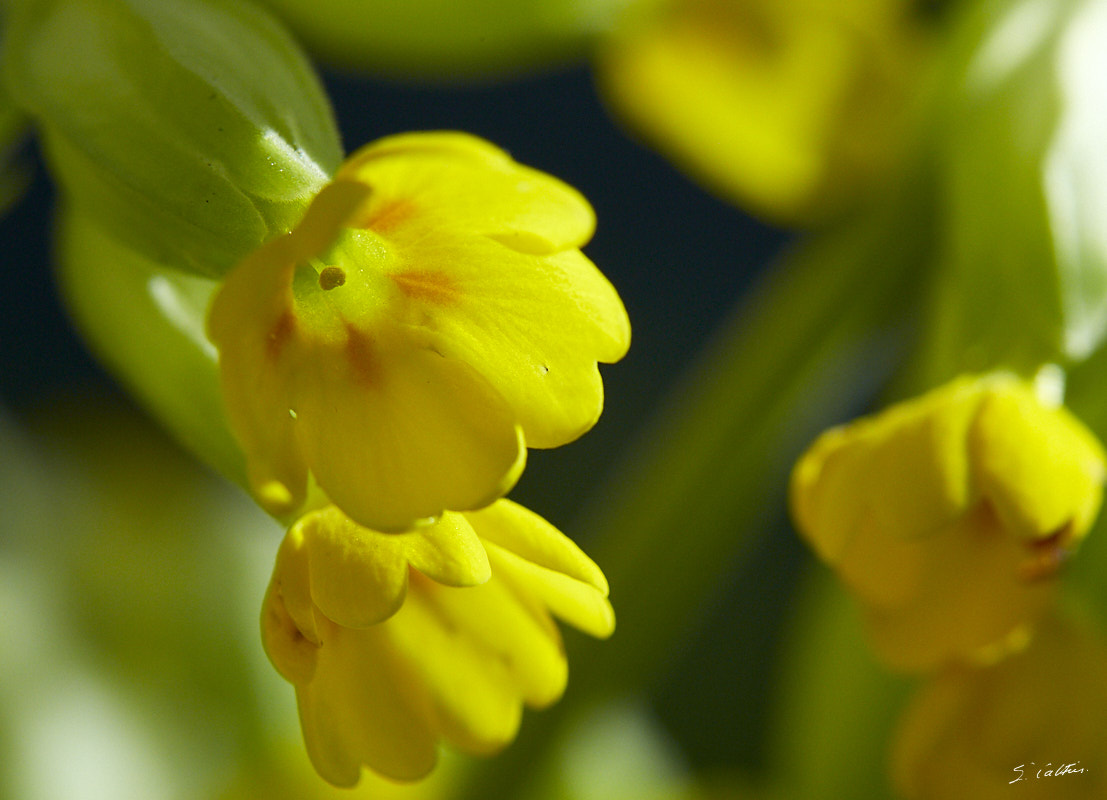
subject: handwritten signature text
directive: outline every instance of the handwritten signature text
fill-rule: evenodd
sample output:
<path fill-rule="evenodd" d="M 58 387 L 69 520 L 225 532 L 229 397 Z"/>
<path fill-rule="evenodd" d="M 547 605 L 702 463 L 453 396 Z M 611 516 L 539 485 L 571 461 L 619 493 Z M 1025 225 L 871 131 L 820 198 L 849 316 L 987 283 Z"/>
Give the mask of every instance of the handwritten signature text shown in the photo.
<path fill-rule="evenodd" d="M 1051 762 L 1035 771 L 1036 764 L 1032 762 L 1014 767 L 1013 772 L 1019 773 L 1017 777 L 1009 782 L 1009 785 L 1032 777 L 1036 779 L 1047 777 L 1056 777 L 1065 775 L 1080 774 L 1087 772 L 1087 767 L 1078 766 L 1080 762 L 1071 763 L 1054 766 Z"/>

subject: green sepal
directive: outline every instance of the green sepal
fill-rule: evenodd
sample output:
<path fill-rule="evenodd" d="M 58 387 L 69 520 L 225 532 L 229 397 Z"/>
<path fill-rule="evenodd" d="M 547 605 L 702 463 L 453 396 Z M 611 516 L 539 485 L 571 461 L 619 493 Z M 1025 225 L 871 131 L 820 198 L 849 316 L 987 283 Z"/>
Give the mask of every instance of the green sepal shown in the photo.
<path fill-rule="evenodd" d="M 63 297 L 84 339 L 105 365 L 170 432 L 185 447 L 232 481 L 246 487 L 245 462 L 226 421 L 217 368 L 217 352 L 204 335 L 204 319 L 210 298 L 219 284 L 214 280 L 163 268 L 116 240 L 88 216 L 66 208 L 60 216 L 58 227 L 58 278 Z"/>
<path fill-rule="evenodd" d="M 266 13 L 250 4 L 199 0 L 19 0 L 12 4 L 3 66 L 10 93 L 40 126 L 54 174 L 70 201 L 121 240 L 158 263 L 205 275 L 219 276 L 266 239 L 295 225 L 310 199 L 339 164 L 342 153 L 328 101 L 310 65 L 284 29 Z"/>
<path fill-rule="evenodd" d="M 1107 335 L 1107 239 L 1102 230 L 1107 213 L 1107 115 L 1103 114 L 1102 43 L 1107 36 L 1107 6 L 1099 0 L 1059 0 L 1053 3 L 989 0 L 971 7 L 961 17 L 939 103 L 935 165 L 946 216 L 941 222 L 945 232 L 939 255 L 945 272 L 939 282 L 934 330 L 929 356 L 934 381 L 943 380 L 959 372 L 986 369 L 1000 362 L 1030 375 L 1041 362 L 1071 363 L 1087 357 Z"/>

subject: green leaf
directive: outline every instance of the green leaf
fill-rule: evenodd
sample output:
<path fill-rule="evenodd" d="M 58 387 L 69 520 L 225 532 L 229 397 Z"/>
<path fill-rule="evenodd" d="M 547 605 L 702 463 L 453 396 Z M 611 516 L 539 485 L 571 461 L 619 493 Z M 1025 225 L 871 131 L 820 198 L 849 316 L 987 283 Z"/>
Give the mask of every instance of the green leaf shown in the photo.
<path fill-rule="evenodd" d="M 342 157 L 328 102 L 309 63 L 277 22 L 251 4 L 201 0 L 15 0 L 11 12 L 3 69 L 11 94 L 41 128 L 55 177 L 73 203 L 130 246 L 140 249 L 155 262 L 202 274 L 219 275 L 268 237 L 291 228 Z"/>
<path fill-rule="evenodd" d="M 1004 364 L 1030 374 L 1041 362 L 1075 362 L 1088 356 L 1107 334 L 1107 194 L 1107 115 L 1103 101 L 1103 77 L 1107 69 L 1101 45 L 1107 35 L 1107 5 L 1100 0 L 1028 0 L 993 2 L 988 0 L 962 15 L 945 87 L 939 95 L 936 167 L 946 212 L 942 257 L 947 271 L 939 294 L 931 357 L 936 380 Z"/>

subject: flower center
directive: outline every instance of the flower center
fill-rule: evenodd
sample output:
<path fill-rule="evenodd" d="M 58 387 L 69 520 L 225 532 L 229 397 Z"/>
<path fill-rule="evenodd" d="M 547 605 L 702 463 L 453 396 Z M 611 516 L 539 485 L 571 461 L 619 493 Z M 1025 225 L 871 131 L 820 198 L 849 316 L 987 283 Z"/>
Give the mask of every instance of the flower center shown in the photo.
<path fill-rule="evenodd" d="M 325 291 L 329 291 L 344 284 L 346 280 L 346 275 L 344 270 L 338 267 L 332 266 L 327 266 L 319 274 L 319 285 Z"/>
<path fill-rule="evenodd" d="M 296 316 L 317 334 L 343 339 L 348 325 L 360 327 L 371 326 L 384 315 L 395 300 L 396 290 L 388 279 L 386 265 L 396 255 L 388 250 L 382 240 L 370 231 L 345 228 L 328 249 L 298 267 L 293 277 L 293 292 Z"/>

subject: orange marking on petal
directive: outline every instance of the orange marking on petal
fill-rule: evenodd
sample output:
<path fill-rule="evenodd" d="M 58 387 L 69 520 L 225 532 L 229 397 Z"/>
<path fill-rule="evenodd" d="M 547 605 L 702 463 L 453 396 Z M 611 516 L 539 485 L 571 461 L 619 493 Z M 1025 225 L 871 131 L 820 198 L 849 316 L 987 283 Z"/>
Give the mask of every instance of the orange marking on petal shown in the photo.
<path fill-rule="evenodd" d="M 379 357 L 375 350 L 373 340 L 355 327 L 347 323 L 346 328 L 347 334 L 346 355 L 355 377 L 365 385 L 370 386 L 379 384 L 380 380 L 381 367 Z"/>
<path fill-rule="evenodd" d="M 296 326 L 296 319 L 291 311 L 284 311 L 267 334 L 266 352 L 268 357 L 274 360 L 278 358 L 282 349 L 295 330 Z"/>
<path fill-rule="evenodd" d="M 378 233 L 385 234 L 392 230 L 415 214 L 416 206 L 409 200 L 398 200 L 379 207 L 366 216 L 360 223 L 360 227 L 368 228 Z"/>
<path fill-rule="evenodd" d="M 458 300 L 459 290 L 447 274 L 426 270 L 412 270 L 395 274 L 390 276 L 403 293 L 411 299 L 424 301 L 439 305 L 448 305 Z"/>

